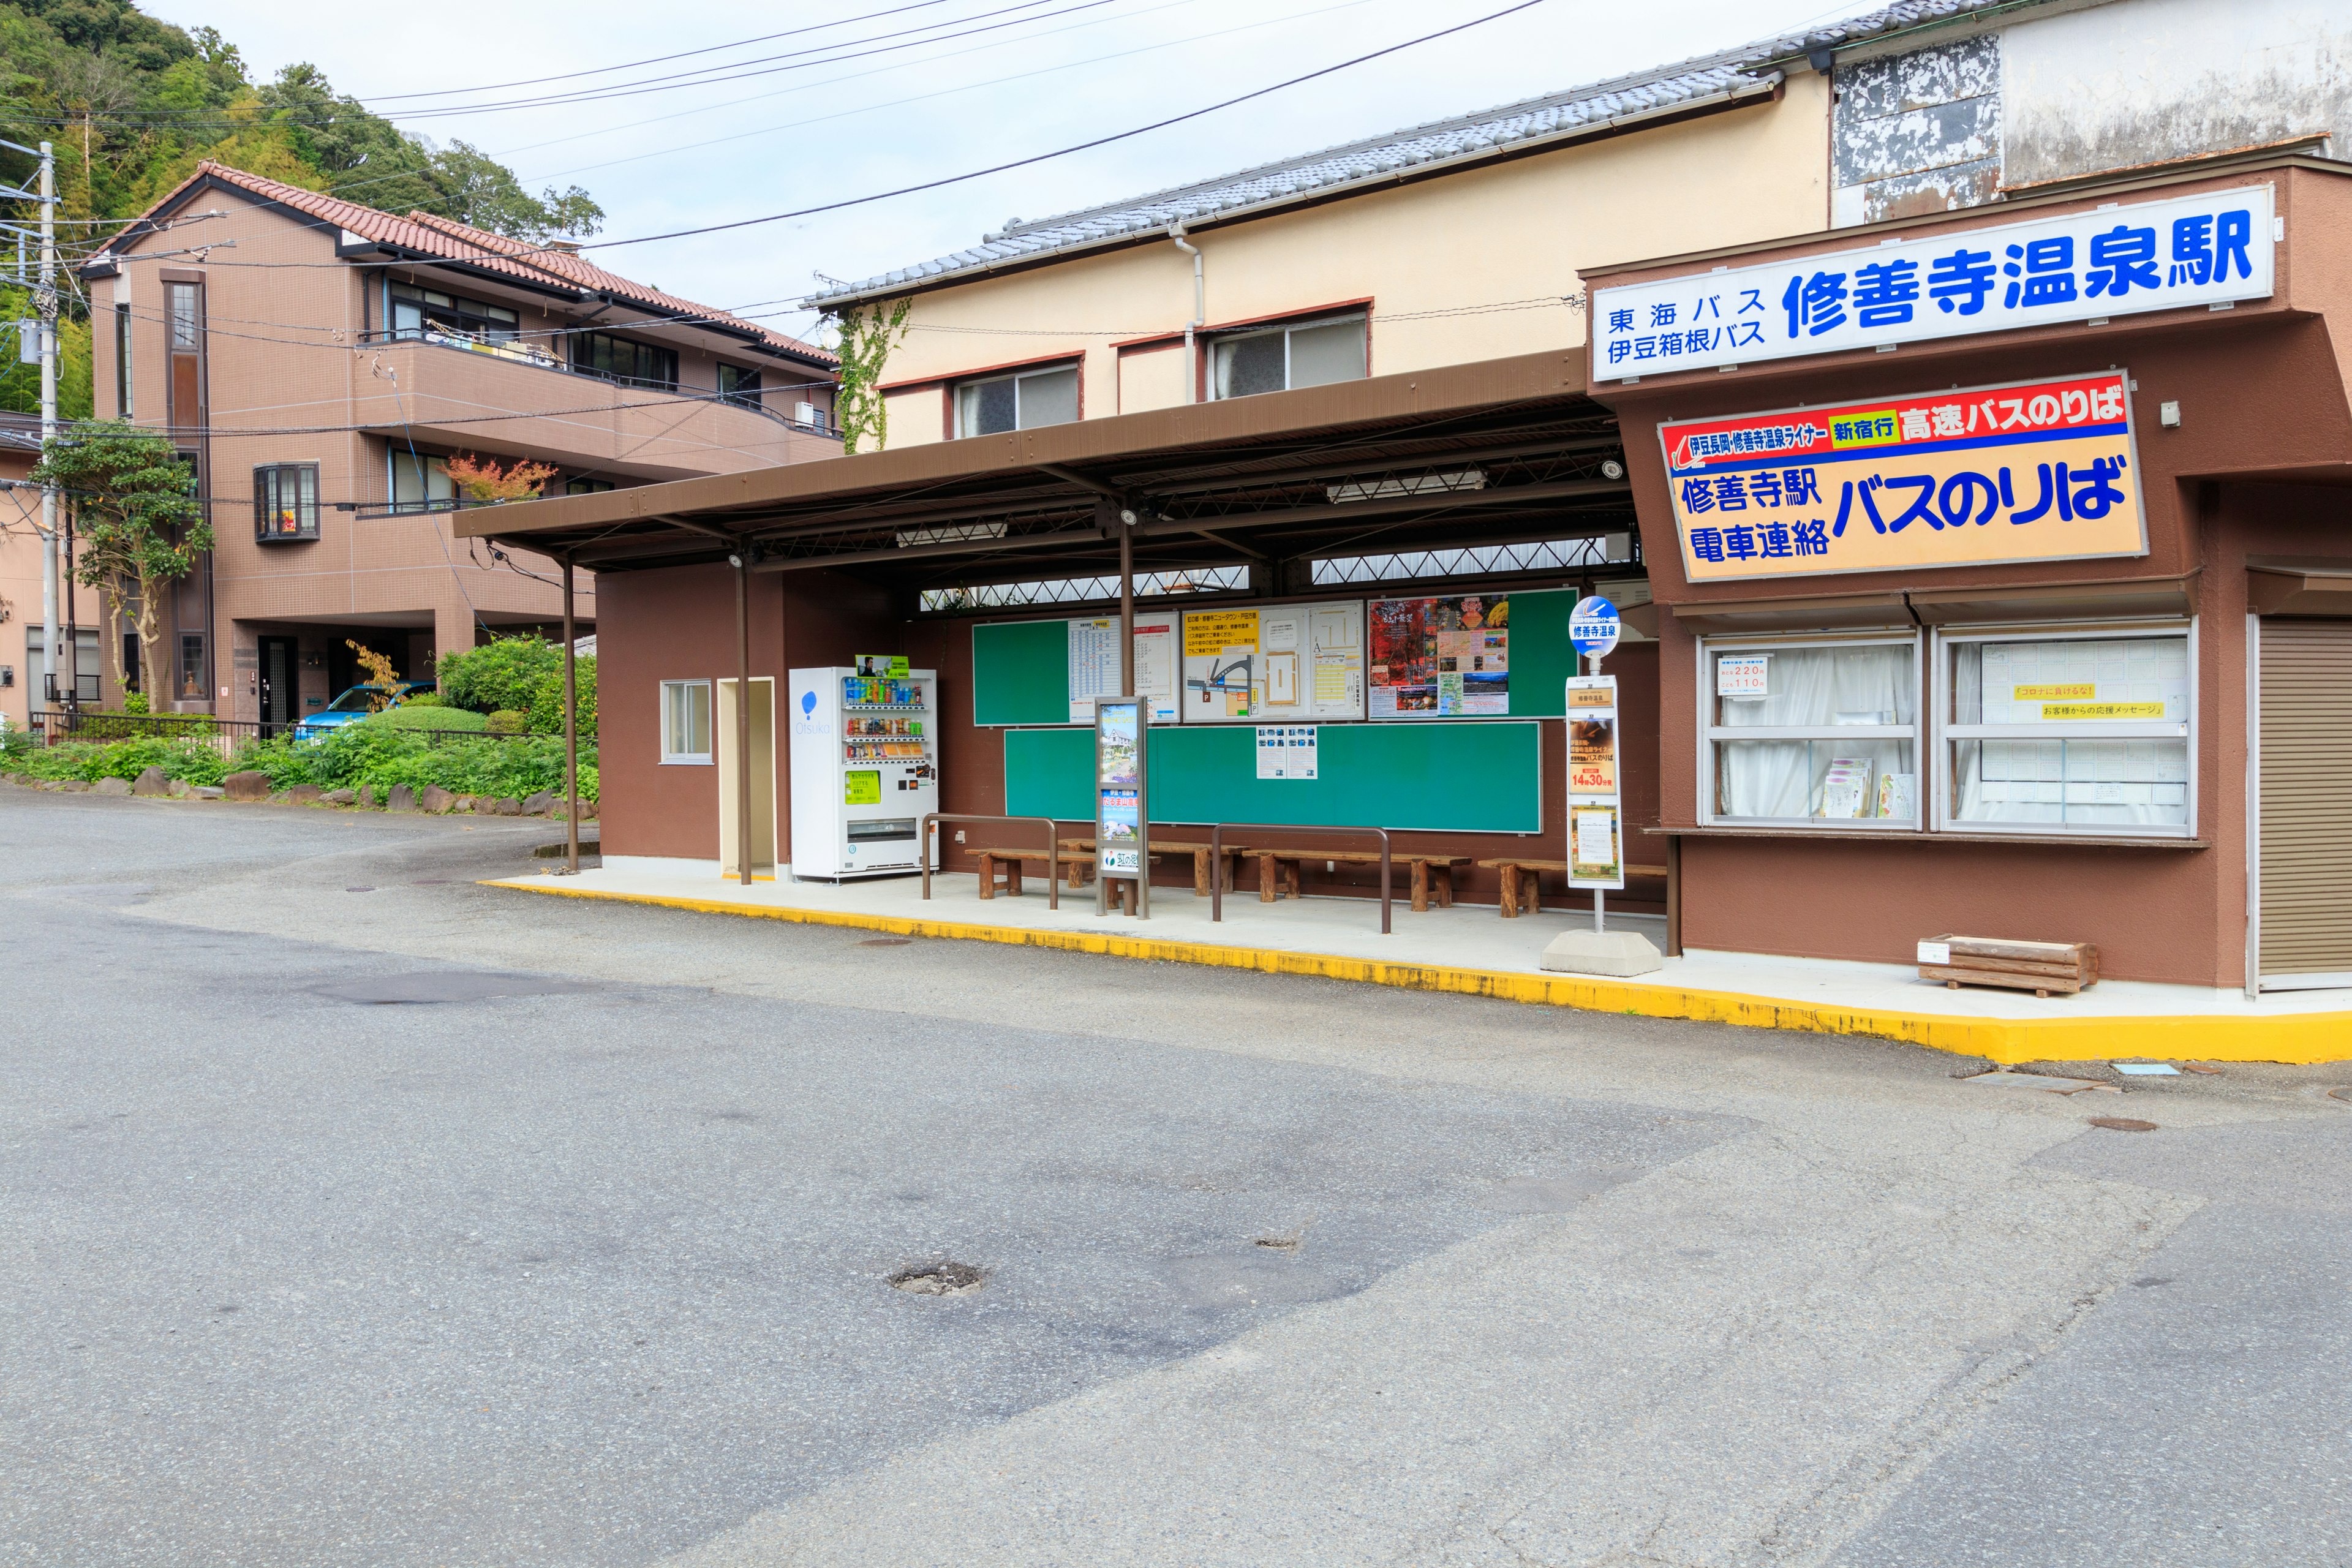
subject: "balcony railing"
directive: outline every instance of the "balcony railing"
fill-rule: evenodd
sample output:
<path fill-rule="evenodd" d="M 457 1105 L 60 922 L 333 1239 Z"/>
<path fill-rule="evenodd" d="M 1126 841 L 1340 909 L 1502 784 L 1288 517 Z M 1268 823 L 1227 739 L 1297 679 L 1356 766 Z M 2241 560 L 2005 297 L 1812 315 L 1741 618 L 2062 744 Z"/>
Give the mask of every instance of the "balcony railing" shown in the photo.
<path fill-rule="evenodd" d="M 362 333 L 362 342 L 373 344 L 415 342 L 478 355 L 608 384 L 656 392 L 683 399 L 723 405 L 748 412 L 794 431 L 836 439 L 840 432 L 822 420 L 803 421 L 775 413 L 757 399 L 742 394 L 685 387 L 612 375 L 574 366 L 538 344 L 519 340 L 476 335 L 436 327 L 425 329 L 385 330 Z M 450 510 L 437 505 L 429 510 Z"/>

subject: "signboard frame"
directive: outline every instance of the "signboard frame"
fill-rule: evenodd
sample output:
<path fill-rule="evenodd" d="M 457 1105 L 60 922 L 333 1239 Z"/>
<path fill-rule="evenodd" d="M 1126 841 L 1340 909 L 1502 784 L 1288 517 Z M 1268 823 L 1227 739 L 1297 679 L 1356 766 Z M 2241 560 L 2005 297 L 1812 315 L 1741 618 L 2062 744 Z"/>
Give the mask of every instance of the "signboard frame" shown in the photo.
<path fill-rule="evenodd" d="M 1097 914 L 1107 915 L 1110 909 L 1110 884 L 1116 877 L 1135 883 L 1129 914 L 1149 919 L 1149 839 L 1148 749 L 1150 726 L 1144 719 L 1144 702 L 1131 694 L 1095 699 L 1094 795 Z M 1133 848 L 1114 848 L 1113 828 L 1132 817 Z"/>

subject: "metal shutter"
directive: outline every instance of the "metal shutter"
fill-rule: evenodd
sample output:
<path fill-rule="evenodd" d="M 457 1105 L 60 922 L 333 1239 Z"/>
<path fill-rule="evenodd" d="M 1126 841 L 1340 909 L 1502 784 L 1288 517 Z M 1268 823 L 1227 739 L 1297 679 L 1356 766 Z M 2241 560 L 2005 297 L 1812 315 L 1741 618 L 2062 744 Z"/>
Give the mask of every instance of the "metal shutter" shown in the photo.
<path fill-rule="evenodd" d="M 2259 962 L 2263 985 L 2273 989 L 2333 983 L 2352 985 L 2352 622 L 2264 617 L 2260 624 L 2259 805 Z"/>

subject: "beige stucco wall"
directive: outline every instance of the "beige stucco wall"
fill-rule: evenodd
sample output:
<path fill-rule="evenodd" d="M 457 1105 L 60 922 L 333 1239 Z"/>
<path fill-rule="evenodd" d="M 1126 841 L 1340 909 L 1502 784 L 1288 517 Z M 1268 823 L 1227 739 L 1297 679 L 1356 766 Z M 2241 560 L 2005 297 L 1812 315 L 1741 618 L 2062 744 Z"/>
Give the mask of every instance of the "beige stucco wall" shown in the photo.
<path fill-rule="evenodd" d="M 1206 317 L 1213 326 L 1370 300 L 1370 374 L 1381 374 L 1580 344 L 1586 339 L 1582 313 L 1557 301 L 1581 291 L 1575 268 L 1815 232 L 1827 226 L 1827 83 L 1807 73 L 1774 100 L 1192 234 L 1205 258 Z M 1082 417 L 1099 417 L 1179 404 L 1186 397 L 1181 353 L 1119 352 L 1117 342 L 1181 330 L 1193 309 L 1191 260 L 1165 241 L 917 294 L 905 340 L 885 369 L 892 447 L 937 440 L 948 434 L 944 379 L 1054 355 L 1083 354 Z"/>

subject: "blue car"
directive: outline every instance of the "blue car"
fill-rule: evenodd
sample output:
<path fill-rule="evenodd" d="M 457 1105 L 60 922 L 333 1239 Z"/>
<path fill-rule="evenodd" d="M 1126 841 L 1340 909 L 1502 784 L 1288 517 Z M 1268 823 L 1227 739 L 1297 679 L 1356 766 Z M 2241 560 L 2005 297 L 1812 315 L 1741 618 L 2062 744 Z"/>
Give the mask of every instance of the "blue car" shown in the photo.
<path fill-rule="evenodd" d="M 368 717 L 383 697 L 384 689 L 370 683 L 350 688 L 318 712 L 304 717 L 293 725 L 290 732 L 297 741 L 314 741 L 321 738 L 333 728 Z M 403 682 L 394 688 L 385 708 L 396 707 L 412 697 L 437 689 L 435 681 Z"/>

